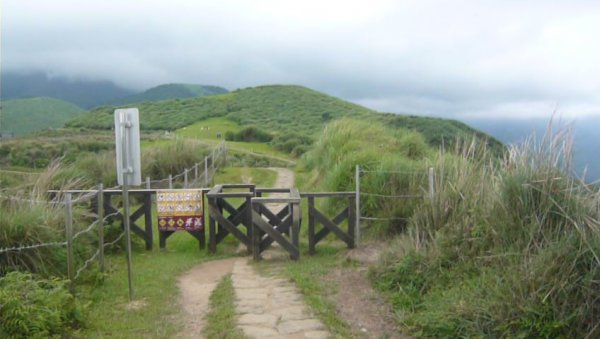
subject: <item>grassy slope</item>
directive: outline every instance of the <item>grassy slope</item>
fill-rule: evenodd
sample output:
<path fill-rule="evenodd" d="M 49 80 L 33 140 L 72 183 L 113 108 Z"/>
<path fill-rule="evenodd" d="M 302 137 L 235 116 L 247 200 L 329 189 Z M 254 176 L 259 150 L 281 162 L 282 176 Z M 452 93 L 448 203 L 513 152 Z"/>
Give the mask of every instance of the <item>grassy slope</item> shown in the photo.
<path fill-rule="evenodd" d="M 293 133 L 315 138 L 329 121 L 344 117 L 350 117 L 358 119 L 378 120 L 391 126 L 405 127 L 422 132 L 427 140 L 438 145 L 444 140 L 450 143 L 458 136 L 473 135 L 476 131 L 466 125 L 453 120 L 382 114 L 301 86 L 274 85 L 249 88 L 220 95 L 206 97 L 143 103 L 139 104 L 142 129 L 173 130 L 178 129 L 208 118 L 224 117 L 242 126 L 254 125 L 273 134 Z M 113 126 L 112 107 L 103 107 L 81 116 L 69 122 L 67 126 L 103 129 L 109 129 Z M 491 143 L 496 147 L 501 147 L 497 140 L 491 139 Z"/>
<path fill-rule="evenodd" d="M 30 132 L 46 128 L 55 128 L 62 127 L 66 122 L 83 113 L 83 109 L 71 103 L 57 99 L 42 97 L 35 98 L 8 100 L 2 102 L 2 129 L 15 133 L 17 135 L 21 135 Z"/>
<path fill-rule="evenodd" d="M 227 90 L 223 88 L 215 86 L 211 86 L 188 84 L 166 84 L 151 88 L 141 93 L 113 101 L 112 104 L 117 105 L 123 105 L 135 103 L 160 101 L 165 100 L 180 99 L 198 97 L 220 94 L 227 93 Z"/>

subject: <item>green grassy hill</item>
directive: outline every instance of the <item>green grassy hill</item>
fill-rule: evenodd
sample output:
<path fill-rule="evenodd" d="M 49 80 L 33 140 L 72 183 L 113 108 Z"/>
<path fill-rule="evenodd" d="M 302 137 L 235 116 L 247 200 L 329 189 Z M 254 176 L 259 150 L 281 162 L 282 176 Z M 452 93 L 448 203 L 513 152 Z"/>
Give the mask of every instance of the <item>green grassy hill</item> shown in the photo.
<path fill-rule="evenodd" d="M 36 98 L 7 100 L 2 102 L 2 110 L 1 114 L 2 130 L 12 132 L 19 135 L 46 128 L 55 128 L 62 127 L 66 122 L 83 113 L 83 109 L 71 103 L 57 99 L 44 97 L 38 97 Z"/>
<path fill-rule="evenodd" d="M 141 93 L 112 101 L 111 103 L 115 105 L 123 105 L 135 103 L 159 101 L 165 100 L 180 99 L 206 96 L 227 93 L 228 91 L 223 88 L 214 86 L 187 84 L 166 84 L 151 88 Z"/>
<path fill-rule="evenodd" d="M 179 99 L 156 102 L 139 103 L 141 128 L 149 130 L 175 130 L 209 118 L 222 117 L 232 121 L 243 127 L 251 125 L 256 126 L 276 137 L 293 135 L 315 139 L 327 123 L 343 117 L 378 121 L 391 127 L 403 127 L 421 132 L 431 144 L 439 145 L 443 142 L 450 144 L 458 137 L 470 137 L 475 134 L 487 140 L 495 147 L 500 148 L 501 143 L 477 131 L 462 123 L 453 120 L 380 113 L 301 86 L 281 85 L 269 85 L 237 90 L 226 94 L 186 99 Z M 97 129 L 112 129 L 114 107 L 102 107 L 78 117 L 66 125 L 70 127 L 81 127 Z"/>

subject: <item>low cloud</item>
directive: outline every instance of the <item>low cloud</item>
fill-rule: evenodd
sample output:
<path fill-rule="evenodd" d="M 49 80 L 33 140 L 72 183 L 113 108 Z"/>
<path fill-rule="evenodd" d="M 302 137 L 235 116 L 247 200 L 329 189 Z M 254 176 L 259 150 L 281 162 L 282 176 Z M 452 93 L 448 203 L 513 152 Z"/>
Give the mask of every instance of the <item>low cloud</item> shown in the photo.
<path fill-rule="evenodd" d="M 565 2 L 561 1 L 462 1 L 454 2 L 430 1 L 407 2 L 403 1 L 293 1 L 237 1 L 199 2 L 178 0 L 149 2 L 108 0 L 84 5 L 77 1 L 29 1 L 5 2 L 2 13 L 2 71 L 43 71 L 54 75 L 112 81 L 122 86 L 139 90 L 163 83 L 182 82 L 220 85 L 232 89 L 271 83 L 293 83 L 307 86 L 381 111 L 450 116 L 533 116 L 552 113 L 555 108 L 573 116 L 600 114 L 600 45 L 596 43 L 600 30 L 600 5 L 590 1 Z"/>

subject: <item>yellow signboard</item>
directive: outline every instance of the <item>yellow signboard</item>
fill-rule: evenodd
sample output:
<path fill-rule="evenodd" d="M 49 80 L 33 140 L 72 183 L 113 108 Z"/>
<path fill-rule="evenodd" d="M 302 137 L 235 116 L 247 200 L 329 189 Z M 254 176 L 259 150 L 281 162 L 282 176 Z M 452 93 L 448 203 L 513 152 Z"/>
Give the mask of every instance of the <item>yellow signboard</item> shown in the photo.
<path fill-rule="evenodd" d="M 157 192 L 157 201 L 158 223 L 160 231 L 174 231 L 183 230 L 192 231 L 203 230 L 204 225 L 203 210 L 204 212 L 203 195 L 202 190 L 179 189 L 181 190 L 161 190 Z"/>

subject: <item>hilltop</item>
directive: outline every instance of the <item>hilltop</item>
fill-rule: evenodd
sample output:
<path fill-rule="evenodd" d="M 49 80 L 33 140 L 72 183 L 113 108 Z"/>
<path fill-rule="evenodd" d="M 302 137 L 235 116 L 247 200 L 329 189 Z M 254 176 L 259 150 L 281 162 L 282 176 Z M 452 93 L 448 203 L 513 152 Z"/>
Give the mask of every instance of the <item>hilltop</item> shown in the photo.
<path fill-rule="evenodd" d="M 37 98 L 6 100 L 2 102 L 2 129 L 12 132 L 19 135 L 46 128 L 55 128 L 62 127 L 68 121 L 81 114 L 85 111 L 81 108 L 71 103 L 57 99 L 45 97 L 35 97 Z"/>
<path fill-rule="evenodd" d="M 87 109 L 98 106 L 115 99 L 128 96 L 135 92 L 121 87 L 109 81 L 78 80 L 59 77 L 50 77 L 43 73 L 33 73 L 25 74 L 10 72 L 2 72 L 1 79 L 2 84 L 1 93 L 3 99 L 23 99 L 35 97 L 49 97 L 66 101 L 83 108 Z"/>
<path fill-rule="evenodd" d="M 125 105 L 135 103 L 150 102 L 174 99 L 180 99 L 213 95 L 227 93 L 228 91 L 222 87 L 205 85 L 185 84 L 166 84 L 157 86 L 144 91 L 138 94 L 132 95 L 109 102 L 113 105 Z"/>
<path fill-rule="evenodd" d="M 458 137 L 471 137 L 475 135 L 489 141 L 493 147 L 502 147 L 498 141 L 460 122 L 453 120 L 381 113 L 301 86 L 289 85 L 269 85 L 243 89 L 220 95 L 141 103 L 137 106 L 140 111 L 141 128 L 148 130 L 175 130 L 209 118 L 223 117 L 245 127 L 256 126 L 274 136 L 292 135 L 316 138 L 328 122 L 342 117 L 373 121 L 378 121 L 392 127 L 404 127 L 421 132 L 429 143 L 439 145 L 443 142 L 451 143 Z M 113 124 L 113 112 L 115 107 L 101 107 L 67 122 L 67 127 L 80 127 L 94 129 L 111 129 Z"/>

